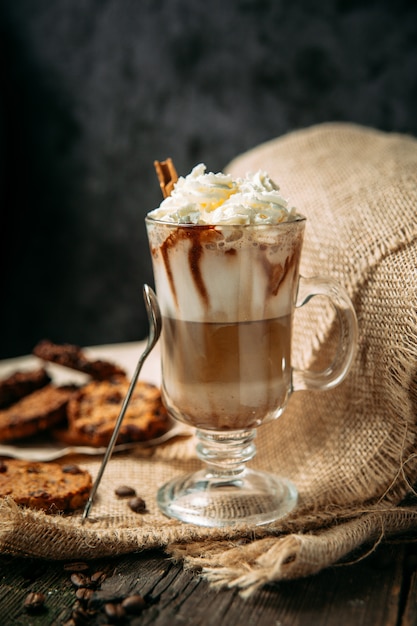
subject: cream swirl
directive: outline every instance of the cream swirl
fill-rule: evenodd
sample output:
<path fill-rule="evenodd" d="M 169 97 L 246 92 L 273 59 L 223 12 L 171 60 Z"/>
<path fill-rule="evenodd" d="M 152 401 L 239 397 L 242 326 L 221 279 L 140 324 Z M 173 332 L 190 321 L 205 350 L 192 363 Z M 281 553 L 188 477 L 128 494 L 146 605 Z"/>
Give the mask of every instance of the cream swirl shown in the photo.
<path fill-rule="evenodd" d="M 279 188 L 270 178 L 267 173 L 260 170 L 254 174 L 248 174 L 243 178 L 233 179 L 231 175 L 220 173 L 207 173 L 205 164 L 199 164 L 185 177 L 179 177 L 170 196 L 164 199 L 159 208 L 150 212 L 149 217 L 162 221 L 181 224 L 272 224 L 295 219 L 299 216 L 293 207 L 289 207 L 288 202 L 279 192 Z"/>

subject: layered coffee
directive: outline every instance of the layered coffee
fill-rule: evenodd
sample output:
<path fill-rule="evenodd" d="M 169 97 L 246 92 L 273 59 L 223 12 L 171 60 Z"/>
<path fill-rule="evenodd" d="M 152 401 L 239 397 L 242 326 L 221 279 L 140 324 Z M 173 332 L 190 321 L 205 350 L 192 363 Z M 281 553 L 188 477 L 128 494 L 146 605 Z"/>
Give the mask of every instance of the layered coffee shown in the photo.
<path fill-rule="evenodd" d="M 291 319 L 289 315 L 283 318 L 233 323 L 193 322 L 163 317 L 164 339 L 162 346 L 164 393 L 169 409 L 176 418 L 202 429 L 228 430 L 255 428 L 268 419 L 279 416 L 286 404 L 290 382 Z"/>
<path fill-rule="evenodd" d="M 223 174 L 207 174 L 201 165 L 186 178 L 178 181 L 171 196 L 162 202 L 161 207 L 148 215 L 146 219 L 158 299 L 163 317 L 163 327 L 161 340 L 163 391 L 164 401 L 174 417 L 199 428 L 218 430 L 250 429 L 282 413 L 291 389 L 291 327 L 305 219 L 287 206 L 274 183 L 263 173 L 237 181 Z"/>
<path fill-rule="evenodd" d="M 250 468 L 248 463 L 256 453 L 254 438 L 258 426 L 281 415 L 291 394 L 299 389 L 325 389 L 339 383 L 347 373 L 356 343 L 357 326 L 353 308 L 348 295 L 333 281 L 324 278 L 308 279 L 298 276 L 305 222 L 282 196 L 276 184 L 263 171 L 236 180 L 225 174 L 206 174 L 205 166 L 199 165 L 186 177 L 172 181 L 171 169 L 160 167 L 158 177 L 165 198 L 158 209 L 147 215 L 146 222 L 152 257 L 157 296 L 163 318 L 161 340 L 163 400 L 172 416 L 196 427 L 197 455 L 204 465 L 198 471 L 175 477 L 159 488 L 157 498 L 159 509 L 169 517 L 209 527 L 224 527 L 243 522 L 248 526 L 271 523 L 290 512 L 297 502 L 297 489 L 290 480 Z M 305 305 L 315 295 L 329 296 L 337 313 L 340 329 L 339 349 L 331 365 L 321 372 L 296 370 L 291 367 L 291 329 L 294 308 Z"/>

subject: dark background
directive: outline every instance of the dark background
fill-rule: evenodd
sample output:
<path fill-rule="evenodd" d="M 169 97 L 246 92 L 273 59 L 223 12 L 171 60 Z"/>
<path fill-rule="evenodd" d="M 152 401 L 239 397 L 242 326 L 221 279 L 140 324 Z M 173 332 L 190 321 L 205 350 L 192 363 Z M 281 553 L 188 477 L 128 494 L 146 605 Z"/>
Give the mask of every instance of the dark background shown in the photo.
<path fill-rule="evenodd" d="M 40 338 L 86 345 L 143 339 L 147 330 L 141 284 L 153 282 L 144 224 L 145 213 L 159 204 L 161 196 L 152 161 L 172 156 L 180 174 L 185 174 L 198 162 L 204 161 L 210 170 L 220 171 L 235 155 L 286 132 L 326 121 L 350 121 L 388 131 L 417 134 L 417 1 L 396 0 L 391 2 L 332 0 L 309 1 L 267 0 L 0 0 L 0 358 L 27 353 Z"/>

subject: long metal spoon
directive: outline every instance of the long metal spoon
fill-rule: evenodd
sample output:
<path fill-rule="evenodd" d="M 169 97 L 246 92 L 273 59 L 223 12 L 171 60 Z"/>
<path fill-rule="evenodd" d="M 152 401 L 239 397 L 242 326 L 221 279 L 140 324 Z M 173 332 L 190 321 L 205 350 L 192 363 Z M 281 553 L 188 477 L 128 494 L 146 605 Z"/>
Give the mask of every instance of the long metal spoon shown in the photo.
<path fill-rule="evenodd" d="M 84 509 L 82 520 L 84 520 L 88 517 L 96 493 L 108 461 L 110 458 L 118 436 L 121 425 L 135 386 L 144 362 L 154 347 L 159 338 L 162 326 L 162 321 L 159 307 L 155 293 L 146 283 L 143 288 L 144 297 L 149 323 L 149 333 L 147 343 L 145 349 L 141 355 L 138 362 L 125 397 L 110 440 L 107 448 L 99 471 L 92 488 L 88 499 Z"/>

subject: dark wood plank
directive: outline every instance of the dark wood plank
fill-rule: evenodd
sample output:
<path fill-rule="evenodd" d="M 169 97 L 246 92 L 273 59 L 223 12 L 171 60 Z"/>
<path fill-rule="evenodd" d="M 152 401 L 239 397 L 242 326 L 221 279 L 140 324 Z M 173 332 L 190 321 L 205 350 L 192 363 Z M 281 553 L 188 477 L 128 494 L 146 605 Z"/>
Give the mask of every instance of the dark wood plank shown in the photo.
<path fill-rule="evenodd" d="M 244 623 L 256 626 L 268 626 L 272 624 L 287 624 L 303 626 L 318 624 L 322 626 L 355 626 L 364 625 L 396 626 L 399 611 L 402 569 L 402 554 L 388 547 L 380 550 L 379 554 L 353 566 L 333 568 L 308 579 L 270 585 L 245 601 L 234 591 L 212 591 L 206 584 L 184 574 L 171 581 L 167 594 L 163 594 L 158 605 L 159 613 L 153 616 L 153 620 L 142 623 L 162 626 L 167 624 L 217 626 L 224 623 L 233 626 Z"/>
<path fill-rule="evenodd" d="M 92 599 L 93 613 L 81 623 L 92 626 L 109 623 L 103 608 L 106 603 L 117 603 L 129 594 L 138 593 L 145 598 L 147 606 L 139 616 L 127 618 L 119 623 L 137 626 L 212 626 L 249 624 L 253 626 L 289 625 L 294 626 L 399 626 L 409 626 L 412 622 L 401 624 L 403 577 L 405 547 L 384 544 L 373 555 L 354 565 L 331 568 L 311 578 L 268 585 L 246 601 L 241 598 L 236 590 L 215 591 L 195 573 L 185 571 L 160 552 L 149 552 L 128 555 L 114 559 L 90 562 L 88 574 L 107 568 L 108 576 L 95 592 Z M 70 579 L 70 572 L 64 570 L 64 563 L 19 559 L 0 556 L 0 623 L 12 626 L 45 626 L 64 624 L 69 620 L 74 609 L 76 589 Z M 38 615 L 29 616 L 22 606 L 28 591 L 40 591 L 46 595 L 45 611 Z M 415 616 L 415 608 L 410 598 L 407 615 Z M 414 598 L 417 581 L 413 579 Z"/>
<path fill-rule="evenodd" d="M 291 624 L 298 626 L 309 624 L 320 624 L 320 626 L 396 626 L 401 606 L 401 594 L 403 563 L 403 549 L 398 551 L 391 546 L 384 546 L 379 549 L 377 553 L 354 565 L 331 568 L 314 577 L 291 584 L 280 585 L 280 594 L 286 597 L 282 619 L 282 623 L 291 618 Z"/>
<path fill-rule="evenodd" d="M 417 543 L 409 544 L 406 548 L 406 552 L 403 581 L 403 589 L 404 607 L 401 621 L 399 622 L 400 626 L 417 626 Z"/>
<path fill-rule="evenodd" d="M 24 626 L 40 626 L 44 624 L 61 623 L 68 613 L 73 601 L 73 590 L 67 576 L 63 577 L 63 567 L 61 563 L 52 563 L 30 559 L 16 559 L 8 557 L 0 557 L 0 623 L 9 625 Z M 28 594 L 33 591 L 44 593 L 46 597 L 45 610 L 35 615 L 28 615 L 23 605 Z"/>

